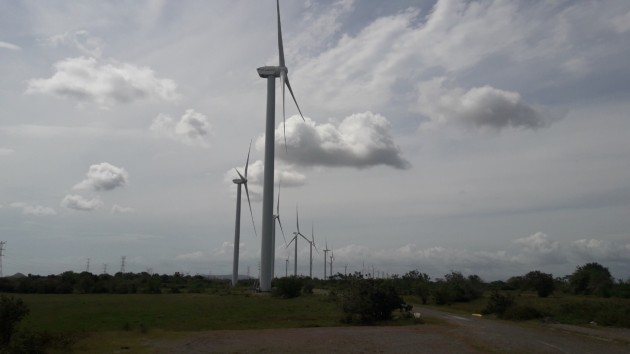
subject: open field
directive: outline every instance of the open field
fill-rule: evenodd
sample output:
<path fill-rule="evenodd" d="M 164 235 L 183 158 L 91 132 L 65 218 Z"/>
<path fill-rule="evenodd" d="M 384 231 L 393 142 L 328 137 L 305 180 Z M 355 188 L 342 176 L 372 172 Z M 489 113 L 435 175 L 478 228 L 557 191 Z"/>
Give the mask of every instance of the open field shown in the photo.
<path fill-rule="evenodd" d="M 22 325 L 38 331 L 67 334 L 76 341 L 73 347 L 76 352 L 125 353 L 186 352 L 259 352 L 266 349 L 275 352 L 290 352 L 302 343 L 311 343 L 314 352 L 335 347 L 336 352 L 374 352 L 383 351 L 412 352 L 420 345 L 432 345 L 445 351 L 470 352 L 515 352 L 519 348 L 496 336 L 475 336 L 470 333 L 501 331 L 523 336 L 545 339 L 539 345 L 568 345 L 576 340 L 566 336 L 577 336 L 590 347 L 597 347 L 599 339 L 579 333 L 585 331 L 604 334 L 622 332 L 628 334 L 627 330 L 602 328 L 566 330 L 558 325 L 545 324 L 539 321 L 520 323 L 473 318 L 469 314 L 479 312 L 485 305 L 485 298 L 466 303 L 456 303 L 450 306 L 433 306 L 416 308 L 424 314 L 425 325 L 410 325 L 411 321 L 393 321 L 386 327 L 365 326 L 351 327 L 340 322 L 341 309 L 325 295 L 305 295 L 292 299 L 273 298 L 267 294 L 237 293 L 229 294 L 178 294 L 82 295 L 76 294 L 54 295 L 13 295 L 22 298 L 32 310 Z M 583 301 L 594 303 L 613 303 L 619 299 L 597 299 L 560 296 L 542 299 L 523 293 L 518 301 L 546 307 L 551 311 L 561 308 L 563 303 L 576 303 Z M 612 336 L 612 350 L 628 348 L 628 343 Z M 462 326 L 466 326 L 466 336 L 456 330 Z M 407 302 L 418 303 L 413 297 L 408 297 Z M 547 352 L 562 352 L 549 347 Z M 525 340 L 521 346 L 530 344 Z M 324 335 L 327 341 L 319 340 Z"/>
<path fill-rule="evenodd" d="M 88 295 L 67 294 L 63 295 L 14 295 L 25 300 L 31 311 L 23 323 L 35 330 L 59 332 L 82 332 L 140 330 L 144 331 L 158 329 L 174 331 L 190 331 L 232 329 L 288 328 L 340 325 L 340 312 L 335 304 L 320 296 L 303 296 L 288 300 L 271 297 L 267 294 L 224 295 L 196 294 L 171 294 L 151 295 L 141 294 L 119 295 Z"/>

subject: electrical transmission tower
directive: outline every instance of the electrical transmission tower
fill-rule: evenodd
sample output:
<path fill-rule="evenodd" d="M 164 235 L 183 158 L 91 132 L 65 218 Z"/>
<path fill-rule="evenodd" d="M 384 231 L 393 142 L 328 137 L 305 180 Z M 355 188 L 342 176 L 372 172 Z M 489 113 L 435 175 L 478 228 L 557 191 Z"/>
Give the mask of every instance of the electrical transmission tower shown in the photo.
<path fill-rule="evenodd" d="M 90 258 L 87 258 L 86 272 L 90 273 L 89 272 L 90 264 Z"/>
<path fill-rule="evenodd" d="M 126 256 L 122 256 L 121 259 L 121 268 L 120 272 L 124 274 L 125 272 L 125 264 Z"/>
<path fill-rule="evenodd" d="M 3 255 L 4 246 L 6 243 L 6 241 L 0 241 L 0 278 L 3 277 L 2 263 L 2 259 Z"/>

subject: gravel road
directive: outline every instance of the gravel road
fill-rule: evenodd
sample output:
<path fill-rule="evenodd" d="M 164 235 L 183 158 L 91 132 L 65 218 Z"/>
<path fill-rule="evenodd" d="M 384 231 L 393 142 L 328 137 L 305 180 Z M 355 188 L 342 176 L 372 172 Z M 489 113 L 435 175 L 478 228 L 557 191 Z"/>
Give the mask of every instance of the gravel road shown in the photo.
<path fill-rule="evenodd" d="M 515 323 L 468 316 L 461 316 L 425 308 L 414 308 L 425 317 L 441 319 L 443 323 L 412 326 L 307 328 L 201 332 L 183 340 L 172 342 L 153 342 L 155 350 L 162 353 L 424 353 L 482 353 L 486 352 L 501 353 L 630 353 L 630 329 L 588 328 L 573 326 L 549 324 L 538 326 L 528 326 Z"/>

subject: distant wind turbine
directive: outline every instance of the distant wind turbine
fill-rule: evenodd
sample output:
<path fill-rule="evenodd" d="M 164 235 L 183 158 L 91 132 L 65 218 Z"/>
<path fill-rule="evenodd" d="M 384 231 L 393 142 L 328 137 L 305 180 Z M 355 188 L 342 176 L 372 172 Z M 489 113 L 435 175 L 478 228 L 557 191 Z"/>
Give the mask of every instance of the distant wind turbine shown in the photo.
<path fill-rule="evenodd" d="M 251 148 L 251 140 L 247 157 L 245 169 L 243 175 L 235 168 L 239 178 L 232 180 L 237 186 L 237 193 L 236 216 L 235 227 L 234 250 L 233 264 L 232 285 L 233 286 L 237 285 L 238 279 L 239 253 L 240 241 L 240 227 L 241 205 L 241 186 L 244 185 L 253 225 L 255 233 L 257 236 L 253 215 L 247 183 L 248 166 Z"/>
<path fill-rule="evenodd" d="M 313 277 L 312 273 L 313 265 L 313 256 L 312 251 L 314 247 L 317 252 L 318 252 L 314 239 L 314 226 L 312 223 L 312 230 L 311 239 L 310 241 L 307 239 L 310 245 L 310 266 L 309 277 L 311 278 Z"/>
<path fill-rule="evenodd" d="M 333 274 L 333 268 L 334 254 L 334 250 L 331 249 L 330 264 L 330 278 L 332 278 Z"/>
<path fill-rule="evenodd" d="M 278 223 L 280 227 L 285 244 L 286 246 L 287 244 L 286 237 L 285 237 L 282 226 L 280 218 L 279 210 L 280 194 L 280 187 L 281 181 L 279 181 L 278 195 L 276 207 L 276 214 L 273 215 L 274 222 L 273 227 L 273 244 L 272 248 L 273 252 L 272 259 L 273 259 L 272 266 L 272 276 L 275 276 L 275 248 L 276 234 L 275 221 L 277 220 Z"/>
<path fill-rule="evenodd" d="M 331 251 L 332 250 L 328 249 L 327 242 L 327 240 L 325 244 L 326 248 L 323 250 L 324 254 L 324 279 L 328 278 L 327 277 L 327 268 L 326 268 L 328 260 L 327 253 Z"/>
<path fill-rule="evenodd" d="M 281 77 L 283 109 L 283 119 L 285 119 L 285 85 L 289 91 L 303 119 L 304 119 L 290 84 L 288 76 L 288 69 L 285 64 L 281 27 L 279 0 L 277 0 L 278 50 L 279 48 L 279 66 L 269 66 L 261 67 L 257 69 L 259 76 L 267 79 L 267 94 L 265 140 L 264 174 L 263 197 L 262 232 L 261 243 L 261 268 L 260 291 L 271 291 L 271 280 L 273 276 L 273 227 L 274 221 L 273 217 L 274 181 L 275 130 L 275 78 Z M 285 149 L 286 147 L 286 132 L 285 134 Z"/>
<path fill-rule="evenodd" d="M 297 231 L 293 233 L 294 237 L 290 240 L 288 246 L 287 244 L 287 248 L 291 243 L 294 243 L 295 250 L 294 257 L 294 276 L 297 276 L 297 259 L 298 245 L 297 247 L 298 236 L 300 236 L 310 243 L 310 240 L 303 235 L 300 231 L 299 224 L 299 216 L 297 206 L 296 207 L 296 221 Z"/>

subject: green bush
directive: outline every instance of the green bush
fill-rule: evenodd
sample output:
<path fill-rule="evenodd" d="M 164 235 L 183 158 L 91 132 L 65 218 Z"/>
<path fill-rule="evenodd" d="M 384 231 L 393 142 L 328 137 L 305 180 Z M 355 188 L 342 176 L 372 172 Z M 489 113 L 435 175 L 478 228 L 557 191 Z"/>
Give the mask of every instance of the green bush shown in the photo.
<path fill-rule="evenodd" d="M 0 298 L 0 348 L 9 344 L 13 335 L 15 334 L 19 322 L 29 313 L 29 309 L 22 299 L 1 295 Z"/>
<path fill-rule="evenodd" d="M 524 321 L 543 317 L 543 314 L 536 309 L 530 306 L 515 305 L 511 306 L 508 306 L 500 318 L 511 320 L 520 320 Z"/>
<path fill-rule="evenodd" d="M 275 280 L 274 286 L 272 290 L 272 295 L 277 297 L 290 298 L 294 298 L 300 296 L 303 283 L 303 281 L 301 278 L 293 277 L 286 277 Z"/>
<path fill-rule="evenodd" d="M 406 312 L 410 311 L 410 306 L 405 303 L 391 283 L 369 279 L 356 278 L 349 280 L 349 285 L 341 292 L 342 308 L 344 315 L 343 321 L 349 323 L 357 323 L 366 324 L 391 319 L 393 311 L 399 309 Z"/>
<path fill-rule="evenodd" d="M 515 306 L 515 302 L 513 296 L 509 294 L 505 294 L 495 290 L 492 292 L 490 297 L 484 310 L 482 310 L 482 314 L 495 314 L 499 317 L 503 317 L 503 316 L 511 307 Z"/>

